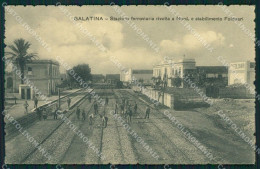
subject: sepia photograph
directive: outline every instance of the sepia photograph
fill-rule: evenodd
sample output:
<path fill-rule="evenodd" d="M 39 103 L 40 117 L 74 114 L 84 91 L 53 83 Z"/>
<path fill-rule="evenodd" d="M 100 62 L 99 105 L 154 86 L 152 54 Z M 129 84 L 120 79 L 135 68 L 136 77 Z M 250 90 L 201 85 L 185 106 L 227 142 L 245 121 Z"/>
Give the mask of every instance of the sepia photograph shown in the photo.
<path fill-rule="evenodd" d="M 4 98 L 5 144 L 5 164 L 109 164 L 113 167 L 120 164 L 162 164 L 166 169 L 169 164 L 216 164 L 222 169 L 224 164 L 255 164 L 256 159 L 255 154 L 260 153 L 260 149 L 256 146 L 255 129 L 255 100 L 260 98 L 255 89 L 255 44 L 260 45 L 255 36 L 255 7 L 247 5 L 194 5 L 179 6 L 170 4 L 145 6 L 139 5 L 119 6 L 113 2 L 109 5 L 73 6 L 60 3 L 50 6 L 16 6 L 3 3 L 5 11 L 5 44 L 3 61 L 5 65 L 4 82 Z"/>

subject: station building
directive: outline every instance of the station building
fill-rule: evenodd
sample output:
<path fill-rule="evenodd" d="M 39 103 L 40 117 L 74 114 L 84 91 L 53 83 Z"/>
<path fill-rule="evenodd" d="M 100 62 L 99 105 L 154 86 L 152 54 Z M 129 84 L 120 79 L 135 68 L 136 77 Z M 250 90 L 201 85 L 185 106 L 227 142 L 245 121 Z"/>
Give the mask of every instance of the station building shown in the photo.
<path fill-rule="evenodd" d="M 33 83 L 36 88 L 43 94 L 47 96 L 54 95 L 52 94 L 57 94 L 58 90 L 57 85 L 61 84 L 61 80 L 59 68 L 59 63 L 55 61 L 49 60 L 34 60 L 31 62 L 26 64 L 24 72 L 24 76 L 32 83 Z M 13 92 L 19 92 L 21 99 L 33 99 L 33 98 L 36 94 L 36 92 L 26 84 L 21 84 L 21 79 L 15 74 L 17 73 L 12 73 L 13 85 Z"/>

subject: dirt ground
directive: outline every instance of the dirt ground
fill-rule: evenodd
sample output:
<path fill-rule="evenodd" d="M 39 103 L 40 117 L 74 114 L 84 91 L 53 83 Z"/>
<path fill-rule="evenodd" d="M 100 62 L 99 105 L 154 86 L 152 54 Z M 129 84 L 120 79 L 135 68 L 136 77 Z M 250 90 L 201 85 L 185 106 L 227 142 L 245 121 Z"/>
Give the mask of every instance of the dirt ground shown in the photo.
<path fill-rule="evenodd" d="M 34 149 L 21 134 L 6 143 L 7 164 L 12 163 L 41 164 L 45 163 L 74 164 L 106 164 L 110 163 L 115 164 L 206 164 L 253 164 L 255 160 L 254 151 L 229 125 L 219 116 L 217 112 L 222 109 L 225 114 L 249 137 L 253 140 L 254 124 L 254 100 L 226 100 L 220 99 L 215 101 L 214 105 L 208 108 L 199 108 L 182 111 L 178 111 L 162 107 L 158 110 L 152 108 L 149 119 L 145 119 L 145 110 L 148 104 L 152 103 L 130 90 L 113 90 L 114 95 L 109 95 L 109 104 L 103 107 L 100 107 L 99 111 L 106 110 L 106 115 L 108 118 L 108 123 L 106 128 L 102 128 L 102 122 L 100 116 L 95 116 L 93 125 L 89 125 L 89 119 L 84 120 L 77 120 L 75 113 L 69 117 L 70 119 L 105 157 L 103 160 L 77 135 L 69 129 L 69 125 L 62 125 L 41 145 L 54 157 L 48 161 L 37 149 L 34 153 L 29 152 Z M 153 158 L 149 152 L 116 118 L 110 113 L 114 108 L 116 101 L 121 102 L 123 98 L 129 100 L 132 105 L 136 102 L 138 106 L 137 113 L 133 114 L 132 121 L 129 125 L 131 130 L 135 132 L 150 148 L 154 152 L 158 153 L 159 159 Z M 163 112 L 167 110 L 173 116 L 215 157 L 219 157 L 215 161 L 211 161 L 203 152 L 186 138 L 183 133 Z M 28 129 L 31 135 L 40 141 L 50 132 L 59 120 L 51 120 L 49 121 L 40 121 Z M 94 111 L 92 104 L 86 101 L 79 108 L 87 110 L 87 116 Z M 23 158 L 29 155 L 29 158 Z"/>

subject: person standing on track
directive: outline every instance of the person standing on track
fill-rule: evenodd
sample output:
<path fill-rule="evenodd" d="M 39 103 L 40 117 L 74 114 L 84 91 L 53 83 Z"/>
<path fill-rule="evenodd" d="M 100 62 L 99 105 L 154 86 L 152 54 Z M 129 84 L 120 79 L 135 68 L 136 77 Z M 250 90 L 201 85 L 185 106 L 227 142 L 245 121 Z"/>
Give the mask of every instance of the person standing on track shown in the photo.
<path fill-rule="evenodd" d="M 120 106 L 121 112 L 122 115 L 124 111 L 124 104 L 122 102 Z"/>
<path fill-rule="evenodd" d="M 57 119 L 57 116 L 59 112 L 59 109 L 56 109 L 54 112 L 54 120 Z"/>
<path fill-rule="evenodd" d="M 107 96 L 105 99 L 105 104 L 108 105 L 109 100 Z"/>
<path fill-rule="evenodd" d="M 118 112 L 118 102 L 116 100 L 114 113 L 117 114 Z"/>
<path fill-rule="evenodd" d="M 98 106 L 96 101 L 95 100 L 94 107 L 94 111 L 95 115 L 98 114 Z"/>
<path fill-rule="evenodd" d="M 86 114 L 84 108 L 82 111 L 82 118 L 84 122 L 85 120 Z"/>
<path fill-rule="evenodd" d="M 148 120 L 149 119 L 150 109 L 147 105 L 145 113 L 145 120 L 147 116 Z"/>
<path fill-rule="evenodd" d="M 89 124 L 92 125 L 93 123 L 94 115 L 93 112 L 90 116 L 89 114 Z"/>
<path fill-rule="evenodd" d="M 34 98 L 34 108 L 37 108 L 38 102 L 38 100 L 36 96 Z"/>
<path fill-rule="evenodd" d="M 25 112 L 25 114 L 28 114 L 28 109 L 29 105 L 27 101 L 27 99 L 24 104 Z"/>
<path fill-rule="evenodd" d="M 134 110 L 135 115 L 137 112 L 137 103 L 135 101 Z"/>
<path fill-rule="evenodd" d="M 79 105 L 76 110 L 77 119 L 79 120 L 80 118 L 80 112 Z"/>
<path fill-rule="evenodd" d="M 107 117 L 104 115 L 102 115 L 102 124 L 105 129 L 107 126 L 108 117 Z"/>
<path fill-rule="evenodd" d="M 128 123 L 131 123 L 132 115 L 132 110 L 130 106 L 129 106 L 127 114 L 128 121 L 127 119 Z"/>
<path fill-rule="evenodd" d="M 67 99 L 68 108 L 70 108 L 70 106 L 71 100 L 69 96 Z"/>

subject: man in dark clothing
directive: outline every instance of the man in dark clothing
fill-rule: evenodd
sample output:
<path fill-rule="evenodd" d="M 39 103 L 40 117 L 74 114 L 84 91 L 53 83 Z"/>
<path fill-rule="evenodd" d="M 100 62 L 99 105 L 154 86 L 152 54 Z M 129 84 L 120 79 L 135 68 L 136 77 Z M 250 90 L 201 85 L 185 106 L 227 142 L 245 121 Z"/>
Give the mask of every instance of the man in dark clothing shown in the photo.
<path fill-rule="evenodd" d="M 77 117 L 78 121 L 80 118 L 80 110 L 78 106 L 76 112 Z"/>
<path fill-rule="evenodd" d="M 38 102 L 38 100 L 36 96 L 34 99 L 34 108 L 37 108 Z"/>
<path fill-rule="evenodd" d="M 94 104 L 94 113 L 97 114 L 98 114 L 98 106 L 96 102 Z"/>
<path fill-rule="evenodd" d="M 108 117 L 104 116 L 102 116 L 102 123 L 104 128 L 108 127 L 107 126 Z"/>
<path fill-rule="evenodd" d="M 132 122 L 131 121 L 132 115 L 132 111 L 130 107 L 129 106 L 128 113 L 128 123 Z"/>
<path fill-rule="evenodd" d="M 134 112 L 137 113 L 137 106 L 136 101 L 134 107 Z"/>
<path fill-rule="evenodd" d="M 59 112 L 59 109 L 56 109 L 54 113 L 54 119 L 57 119 L 57 116 Z"/>
<path fill-rule="evenodd" d="M 83 111 L 82 109 L 82 116 L 84 122 L 85 120 L 86 114 L 84 109 Z"/>
<path fill-rule="evenodd" d="M 146 116 L 149 120 L 150 108 L 147 106 L 145 113 L 147 114 L 145 114 L 145 118 L 146 120 Z"/>
<path fill-rule="evenodd" d="M 109 101 L 107 96 L 105 99 L 105 104 L 108 105 L 108 101 Z"/>
<path fill-rule="evenodd" d="M 68 108 L 70 108 L 70 106 L 71 100 L 69 96 L 67 99 Z"/>
<path fill-rule="evenodd" d="M 89 103 L 91 103 L 91 96 L 88 97 Z"/>
<path fill-rule="evenodd" d="M 93 123 L 94 114 L 92 113 L 93 114 L 89 115 L 89 124 L 92 125 Z"/>
<path fill-rule="evenodd" d="M 118 103 L 116 101 L 115 106 L 115 111 L 114 109 L 115 112 L 113 113 L 117 114 L 118 112 Z"/>

